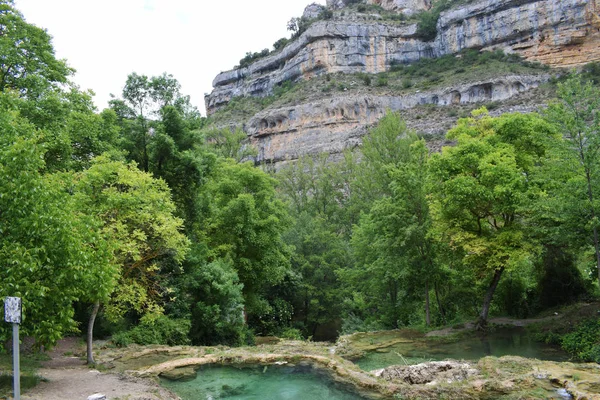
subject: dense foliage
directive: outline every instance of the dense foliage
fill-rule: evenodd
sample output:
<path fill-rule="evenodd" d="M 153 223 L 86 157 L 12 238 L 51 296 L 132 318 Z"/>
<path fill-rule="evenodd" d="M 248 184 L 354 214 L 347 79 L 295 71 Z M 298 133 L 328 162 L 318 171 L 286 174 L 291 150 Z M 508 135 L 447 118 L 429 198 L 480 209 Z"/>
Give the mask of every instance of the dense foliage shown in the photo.
<path fill-rule="evenodd" d="M 171 74 L 150 77 L 132 73 L 108 109 L 97 112 L 90 95 L 68 82 L 72 70 L 55 57 L 47 32 L 28 24 L 8 0 L 0 0 L 0 29 L 11 34 L 1 35 L 0 138 L 0 297 L 21 296 L 24 300 L 24 333 L 46 346 L 88 323 L 90 338 L 98 314 L 97 335 L 113 335 L 114 343 L 219 344 L 239 345 L 252 342 L 254 334 L 299 338 L 332 339 L 340 331 L 445 325 L 479 317 L 481 325 L 493 314 L 524 316 L 595 294 L 600 268 L 600 243 L 598 225 L 600 178 L 598 88 L 575 75 L 558 84 L 558 98 L 543 115 L 508 114 L 492 118 L 484 108 L 459 121 L 446 137 L 457 144 L 432 155 L 425 141 L 407 128 L 399 113 L 389 113 L 365 136 L 360 150 L 348 151 L 335 163 L 325 155 L 302 158 L 271 173 L 250 162 L 255 154 L 242 131 L 209 127 Z M 581 358 L 597 360 L 597 318 L 563 339 L 563 345 Z M 442 66 L 465 67 L 475 56 L 466 52 L 463 59 L 443 58 L 436 63 L 422 62 L 434 73 L 442 73 Z M 398 67 L 391 73 L 415 78 L 419 72 L 414 67 Z M 294 86 L 286 81 L 278 90 L 293 95 Z M 501 53 L 488 53 L 485 62 L 506 58 Z M 589 67 L 583 76 L 593 81 L 597 67 Z M 1 325 L 0 341 L 9 338 L 8 325 Z"/>

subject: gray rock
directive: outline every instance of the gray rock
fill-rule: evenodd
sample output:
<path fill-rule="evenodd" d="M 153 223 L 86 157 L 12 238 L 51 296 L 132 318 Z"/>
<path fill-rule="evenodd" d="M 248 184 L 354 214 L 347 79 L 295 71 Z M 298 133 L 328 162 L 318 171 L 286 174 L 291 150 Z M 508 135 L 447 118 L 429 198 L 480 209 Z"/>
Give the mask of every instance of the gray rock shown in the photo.
<path fill-rule="evenodd" d="M 176 368 L 172 370 L 163 372 L 159 375 L 162 377 L 169 380 L 174 381 L 187 381 L 192 380 L 196 378 L 197 374 L 196 370 L 192 367 L 184 367 L 180 368 Z"/>
<path fill-rule="evenodd" d="M 449 106 L 506 100 L 518 94 L 536 87 L 549 79 L 549 75 L 535 75 L 527 76 L 509 75 L 486 81 L 477 81 L 434 90 L 395 96 L 355 95 L 342 95 L 285 107 L 265 110 L 258 113 L 245 123 L 245 129 L 252 143 L 258 150 L 257 162 L 279 163 L 296 159 L 304 155 L 314 155 L 325 152 L 332 154 L 340 154 L 346 149 L 355 147 L 361 144 L 363 135 L 367 132 L 368 127 L 376 123 L 388 110 L 404 112 L 418 106 L 426 105 Z M 431 131 L 432 127 L 440 129 L 440 123 L 433 121 L 423 121 L 424 126 L 410 126 L 422 133 L 439 134 L 445 131 Z"/>
<path fill-rule="evenodd" d="M 303 13 L 303 17 L 307 19 L 314 19 L 318 18 L 325 8 L 325 7 L 321 5 L 316 3 L 312 3 L 306 7 Z"/>
<path fill-rule="evenodd" d="M 468 363 L 453 361 L 441 361 L 437 362 L 429 362 L 415 365 L 393 366 L 380 370 L 375 371 L 375 375 L 389 381 L 402 381 L 411 384 L 425 384 L 435 382 L 445 382 L 450 383 L 465 380 L 470 377 L 478 374 L 478 370 Z"/>
<path fill-rule="evenodd" d="M 98 393 L 93 395 L 92 395 L 87 398 L 87 400 L 105 400 L 107 399 L 106 395 Z"/>
<path fill-rule="evenodd" d="M 378 73 L 386 71 L 395 63 L 411 63 L 422 59 L 457 53 L 467 48 L 484 49 L 501 49 L 507 52 L 516 52 L 533 61 L 539 61 L 558 66 L 574 66 L 600 59 L 600 2 L 584 0 L 481 0 L 476 2 L 456 7 L 443 13 L 438 22 L 438 35 L 433 42 L 424 42 L 416 38 L 416 25 L 404 25 L 390 24 L 383 21 L 358 21 L 350 19 L 320 21 L 314 24 L 296 40 L 277 53 L 259 60 L 246 68 L 224 72 L 218 75 L 213 82 L 214 91 L 205 97 L 207 112 L 211 114 L 237 96 L 268 96 L 277 85 L 287 80 L 309 79 L 314 76 L 331 73 Z M 368 0 L 384 3 L 394 7 L 407 6 L 421 8 L 427 6 L 429 0 Z M 336 7 L 341 0 L 337 0 L 329 3 Z"/>
<path fill-rule="evenodd" d="M 418 39 L 416 24 L 392 23 L 362 15 L 336 15 L 335 19 L 315 22 L 297 39 L 278 52 L 257 61 L 245 68 L 220 73 L 213 81 L 214 91 L 205 97 L 207 112 L 211 114 L 227 104 L 233 97 L 246 96 L 262 97 L 270 95 L 276 87 L 286 81 L 308 80 L 325 74 L 382 73 L 398 63 L 409 64 L 424 58 L 432 58 L 457 53 L 467 48 L 489 50 L 501 49 L 509 53 L 517 53 L 532 61 L 539 61 L 552 66 L 574 66 L 600 60 L 600 2 L 587 0 L 478 0 L 457 6 L 442 13 L 438 21 L 436 38 L 429 42 Z M 512 75 L 419 93 L 379 95 L 354 94 L 306 100 L 292 106 L 268 108 L 241 122 L 252 144 L 258 149 L 257 162 L 276 162 L 276 167 L 301 156 L 328 152 L 333 160 L 346 149 L 358 146 L 369 127 L 377 123 L 387 110 L 398 111 L 409 110 L 422 105 L 452 106 L 495 101 L 504 101 L 538 86 L 548 79 L 549 75 L 527 76 Z M 418 121 L 408 115 L 407 124 L 423 134 L 442 135 L 457 118 L 440 117 L 432 121 L 426 114 Z M 391 10 L 403 12 L 426 9 L 431 6 L 431 0 L 364 0 Z M 524 112 L 535 111 L 541 100 L 535 104 L 513 105 L 493 110 L 492 115 L 507 111 Z M 336 9 L 346 6 L 345 0 L 327 0 L 327 6 Z M 317 7 L 307 7 L 307 14 L 316 12 Z"/>
<path fill-rule="evenodd" d="M 368 4 L 376 4 L 382 7 L 387 10 L 392 10 L 402 12 L 408 15 L 412 15 L 419 12 L 429 10 L 431 7 L 431 0 L 368 0 Z"/>
<path fill-rule="evenodd" d="M 328 0 L 326 1 L 327 7 L 328 7 L 332 9 L 340 9 L 345 7 L 346 6 L 346 2 L 343 0 Z"/>

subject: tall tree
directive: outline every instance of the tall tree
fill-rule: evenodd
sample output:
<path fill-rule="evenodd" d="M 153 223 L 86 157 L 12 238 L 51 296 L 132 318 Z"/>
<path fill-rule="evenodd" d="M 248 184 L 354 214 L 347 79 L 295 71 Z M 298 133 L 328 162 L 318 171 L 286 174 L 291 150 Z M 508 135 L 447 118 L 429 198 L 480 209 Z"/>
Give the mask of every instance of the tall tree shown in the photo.
<path fill-rule="evenodd" d="M 334 323 L 340 319 L 343 301 L 341 283 L 336 271 L 352 266 L 352 260 L 349 243 L 350 228 L 346 218 L 345 207 L 348 203 L 349 178 L 345 162 L 337 163 L 328 162 L 328 155 L 324 154 L 314 158 L 302 158 L 280 170 L 276 176 L 280 183 L 279 188 L 280 194 L 288 204 L 293 223 L 283 239 L 295 249 L 291 261 L 293 271 L 298 274 L 291 301 L 294 308 L 294 319 L 297 324 L 301 323 L 307 336 L 314 336 L 321 325 Z"/>
<path fill-rule="evenodd" d="M 276 181 L 264 172 L 249 163 L 238 164 L 231 160 L 221 159 L 201 193 L 204 211 L 198 238 L 207 245 L 209 262 L 221 259 L 230 260 L 242 283 L 248 312 L 258 312 L 265 307 L 264 294 L 267 288 L 282 281 L 289 266 L 290 249 L 283 242 L 281 236 L 289 222 L 284 206 L 276 196 L 275 187 Z"/>
<path fill-rule="evenodd" d="M 17 92 L 21 97 L 36 98 L 47 89 L 54 88 L 67 83 L 68 78 L 74 71 L 68 67 L 65 61 L 56 59 L 50 35 L 44 30 L 26 22 L 22 14 L 16 10 L 12 0 L 0 0 L 0 92 L 11 90 Z"/>
<path fill-rule="evenodd" d="M 168 259 L 180 264 L 189 249 L 189 241 L 182 233 L 183 220 L 173 216 L 175 207 L 171 200 L 169 190 L 165 183 L 138 169 L 134 163 L 127 164 L 102 156 L 95 159 L 91 167 L 80 174 L 75 189 L 75 196 L 81 206 L 103 221 L 102 234 L 119 244 L 114 251 L 115 260 L 120 269 L 119 290 L 113 293 L 105 308 L 105 312 L 110 319 L 117 320 L 130 310 L 134 310 L 139 315 L 160 315 L 163 309 L 161 304 L 168 290 L 163 284 L 161 276 L 161 262 Z M 90 340 L 96 314 L 92 313 L 90 320 Z M 93 311 L 98 312 L 99 301 Z M 87 358 L 92 362 L 91 355 Z"/>
<path fill-rule="evenodd" d="M 589 232 L 589 240 L 594 247 L 596 270 L 600 284 L 600 195 L 598 191 L 600 187 L 600 90 L 589 82 L 584 82 L 580 77 L 572 75 L 566 82 L 558 84 L 558 101 L 550 105 L 546 113 L 547 120 L 554 124 L 566 140 L 560 149 L 561 142 L 557 142 L 553 149 L 559 153 L 558 160 L 563 170 L 571 173 L 566 183 L 569 190 L 555 193 L 565 201 L 565 205 L 571 205 L 580 210 L 586 210 L 580 216 L 578 223 Z"/>
<path fill-rule="evenodd" d="M 96 300 L 106 297 L 114 287 L 117 271 L 112 260 L 112 243 L 101 234 L 99 220 L 84 212 L 71 192 L 68 175 L 39 173 L 44 169 L 44 147 L 34 126 L 20 116 L 14 105 L 20 103 L 8 95 L 0 94 L 0 174 L 3 178 L 0 182 L 0 263 L 0 281 L 0 298 L 7 296 L 18 296 L 23 298 L 24 319 L 22 327 L 25 334 L 34 337 L 39 345 L 52 345 L 65 334 L 76 331 L 73 302 Z M 4 340 L 8 338 L 6 327 L 0 327 L 0 335 Z"/>
<path fill-rule="evenodd" d="M 388 187 L 389 195 L 374 201 L 370 210 L 364 214 L 355 229 L 352 243 L 358 262 L 357 268 L 350 276 L 354 284 L 364 289 L 375 302 L 381 304 L 386 326 L 397 328 L 411 311 L 405 304 L 420 298 L 425 307 L 425 320 L 427 325 L 431 325 L 430 291 L 436 282 L 435 249 L 433 241 L 428 237 L 431 221 L 427 199 L 427 170 L 428 150 L 423 140 L 418 140 L 414 134 L 408 134 L 403 137 L 394 138 L 381 131 L 372 133 L 370 140 L 375 141 L 382 145 L 393 147 L 377 153 L 377 160 L 384 160 L 385 153 L 394 155 L 378 167 L 383 175 L 380 179 L 389 181 Z M 378 298 L 377 293 L 384 294 L 384 299 Z M 385 144 L 385 137 L 393 139 Z"/>
<path fill-rule="evenodd" d="M 506 114 L 497 118 L 489 117 L 484 109 L 473 113 L 473 117 L 459 120 L 458 125 L 448 133 L 447 138 L 457 141 L 457 146 L 444 148 L 442 154 L 432 156 L 430 164 L 432 175 L 432 210 L 438 232 L 443 232 L 453 247 L 462 251 L 464 264 L 477 270 L 489 282 L 479 316 L 479 326 L 485 327 L 494 293 L 504 271 L 518 268 L 527 263 L 536 251 L 535 245 L 527 241 L 524 227 L 525 207 L 531 188 L 530 175 L 534 166 L 542 161 L 546 148 L 547 139 L 553 132 L 551 126 L 535 115 Z"/>

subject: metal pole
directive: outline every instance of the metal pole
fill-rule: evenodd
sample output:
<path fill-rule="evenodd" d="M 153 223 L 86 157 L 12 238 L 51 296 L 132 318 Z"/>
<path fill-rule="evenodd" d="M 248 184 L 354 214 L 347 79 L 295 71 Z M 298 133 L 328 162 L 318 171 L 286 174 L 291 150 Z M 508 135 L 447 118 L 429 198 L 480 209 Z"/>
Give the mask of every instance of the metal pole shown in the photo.
<path fill-rule="evenodd" d="M 14 400 L 20 400 L 20 364 L 19 341 L 19 324 L 13 322 L 13 362 L 14 372 L 13 370 L 14 378 Z"/>

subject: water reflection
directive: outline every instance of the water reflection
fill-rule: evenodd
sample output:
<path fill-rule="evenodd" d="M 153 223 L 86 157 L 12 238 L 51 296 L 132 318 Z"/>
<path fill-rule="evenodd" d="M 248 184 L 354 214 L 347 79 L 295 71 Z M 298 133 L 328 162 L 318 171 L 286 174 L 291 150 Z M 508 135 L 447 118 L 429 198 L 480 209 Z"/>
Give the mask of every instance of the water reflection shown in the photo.
<path fill-rule="evenodd" d="M 448 342 L 443 339 L 428 340 L 424 339 L 416 339 L 407 343 L 399 343 L 392 346 L 369 352 L 366 356 L 358 360 L 357 364 L 364 370 L 372 370 L 386 367 L 392 365 L 408 363 L 413 364 L 429 361 L 449 359 L 468 360 L 477 360 L 486 356 L 494 356 L 499 357 L 507 355 L 512 355 L 554 361 L 568 361 L 568 356 L 559 348 L 535 341 L 523 328 L 518 328 L 500 329 L 485 335 L 472 336 L 455 341 Z"/>

